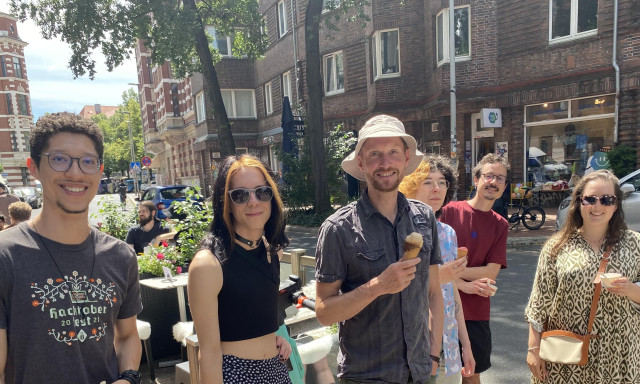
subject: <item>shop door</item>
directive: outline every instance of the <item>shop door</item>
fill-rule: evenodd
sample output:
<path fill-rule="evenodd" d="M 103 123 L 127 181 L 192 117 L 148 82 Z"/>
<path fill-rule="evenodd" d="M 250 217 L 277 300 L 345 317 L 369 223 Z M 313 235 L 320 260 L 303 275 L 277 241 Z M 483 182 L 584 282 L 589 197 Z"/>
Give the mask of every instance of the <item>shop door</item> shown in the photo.
<path fill-rule="evenodd" d="M 485 129 L 481 128 L 481 117 L 480 113 L 476 113 L 471 116 L 472 124 L 472 168 L 486 155 L 495 152 L 494 133 L 493 128 L 487 128 Z"/>

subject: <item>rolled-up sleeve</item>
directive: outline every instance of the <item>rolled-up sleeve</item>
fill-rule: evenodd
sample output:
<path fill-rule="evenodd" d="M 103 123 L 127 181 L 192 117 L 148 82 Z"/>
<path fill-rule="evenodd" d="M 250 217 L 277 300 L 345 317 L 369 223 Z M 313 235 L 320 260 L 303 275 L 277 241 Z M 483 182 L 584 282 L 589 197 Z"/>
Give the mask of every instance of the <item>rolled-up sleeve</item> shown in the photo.
<path fill-rule="evenodd" d="M 530 323 L 534 330 L 541 332 L 543 331 L 543 325 L 548 318 L 551 312 L 558 285 L 558 280 L 555 260 L 552 260 L 551 253 L 554 244 L 547 243 L 543 248 L 540 255 L 532 290 L 527 307 L 525 309 L 525 319 Z"/>
<path fill-rule="evenodd" d="M 336 224 L 326 220 L 321 227 L 319 234 L 316 250 L 316 278 L 317 282 L 326 283 L 332 283 L 340 280 L 344 281 L 346 276 L 347 270 L 346 256 L 344 252 L 344 246 L 342 238 L 340 234 L 339 228 Z"/>

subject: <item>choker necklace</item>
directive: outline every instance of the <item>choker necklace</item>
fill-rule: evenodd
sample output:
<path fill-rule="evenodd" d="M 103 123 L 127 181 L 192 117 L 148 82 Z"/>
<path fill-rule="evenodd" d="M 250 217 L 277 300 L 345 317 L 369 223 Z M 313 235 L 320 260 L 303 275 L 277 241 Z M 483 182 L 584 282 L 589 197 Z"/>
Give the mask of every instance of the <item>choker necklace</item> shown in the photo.
<path fill-rule="evenodd" d="M 236 233 L 235 236 L 237 241 L 238 241 L 249 246 L 250 247 L 255 247 L 259 246 L 262 241 L 262 238 L 259 239 L 254 241 L 250 240 L 247 239 L 243 237 Z"/>

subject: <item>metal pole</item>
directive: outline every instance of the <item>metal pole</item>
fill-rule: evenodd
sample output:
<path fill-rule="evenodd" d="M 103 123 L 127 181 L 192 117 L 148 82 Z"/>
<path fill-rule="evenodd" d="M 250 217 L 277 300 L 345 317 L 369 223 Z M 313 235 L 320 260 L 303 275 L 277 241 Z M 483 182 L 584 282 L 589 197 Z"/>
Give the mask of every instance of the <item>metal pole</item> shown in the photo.
<path fill-rule="evenodd" d="M 451 117 L 450 121 L 451 135 L 451 154 L 452 162 L 457 166 L 456 133 L 456 88 L 455 65 L 455 14 L 454 16 L 455 8 L 454 0 L 449 0 L 449 49 L 450 71 L 450 99 Z"/>
<path fill-rule="evenodd" d="M 133 163 L 136 161 L 134 144 L 133 139 L 131 121 L 129 118 L 128 123 L 129 135 L 131 151 L 131 162 Z M 137 197 L 139 198 L 139 187 L 137 181 L 137 172 L 134 172 L 133 178 L 134 182 L 134 190 Z"/>
<path fill-rule="evenodd" d="M 618 144 L 619 126 L 619 118 L 620 96 L 621 87 L 620 72 L 620 68 L 617 63 L 617 51 L 618 29 L 618 0 L 615 0 L 614 5 L 613 37 L 613 56 L 612 61 L 615 72 L 616 78 L 616 94 L 615 105 L 614 128 L 614 143 Z"/>

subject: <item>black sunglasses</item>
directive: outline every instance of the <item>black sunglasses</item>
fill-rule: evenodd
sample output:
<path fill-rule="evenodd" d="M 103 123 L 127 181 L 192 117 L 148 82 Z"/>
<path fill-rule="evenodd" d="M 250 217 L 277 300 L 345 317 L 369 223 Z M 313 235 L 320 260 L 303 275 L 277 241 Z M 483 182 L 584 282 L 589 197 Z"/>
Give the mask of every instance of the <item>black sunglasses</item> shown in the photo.
<path fill-rule="evenodd" d="M 247 203 L 249 200 L 251 192 L 255 195 L 256 199 L 262 202 L 269 202 L 273 197 L 273 189 L 269 186 L 263 186 L 254 189 L 240 188 L 228 191 L 229 194 L 233 203 L 240 205 Z"/>
<path fill-rule="evenodd" d="M 590 206 L 595 205 L 596 201 L 599 200 L 602 206 L 611 206 L 615 205 L 617 200 L 616 196 L 604 195 L 600 197 L 596 196 L 582 196 L 581 198 L 581 202 L 583 206 Z"/>

